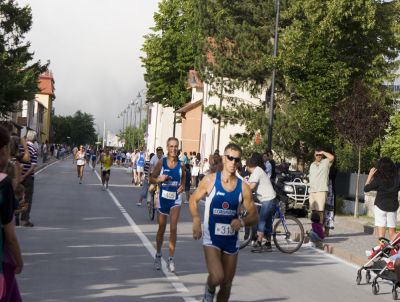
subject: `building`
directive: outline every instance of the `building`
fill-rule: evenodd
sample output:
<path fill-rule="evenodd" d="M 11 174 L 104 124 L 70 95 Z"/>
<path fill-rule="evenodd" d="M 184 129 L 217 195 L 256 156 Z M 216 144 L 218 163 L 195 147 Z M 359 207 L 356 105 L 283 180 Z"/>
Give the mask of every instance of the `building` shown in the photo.
<path fill-rule="evenodd" d="M 192 93 L 192 101 L 177 111 L 183 112 L 187 118 L 187 123 L 182 122 L 182 141 L 188 143 L 182 145 L 182 151 L 185 152 L 195 151 L 201 154 L 201 158 L 209 157 L 218 148 L 222 154 L 222 150 L 231 140 L 231 136 L 245 132 L 244 126 L 227 124 L 223 125 L 212 120 L 203 110 L 206 106 L 214 105 L 218 108 L 222 107 L 226 105 L 226 98 L 233 97 L 240 99 L 241 101 L 253 104 L 260 104 L 263 93 L 258 97 L 252 97 L 248 91 L 236 89 L 232 94 L 224 93 L 224 91 L 219 91 L 219 95 L 215 93 L 216 88 L 207 83 L 201 83 L 194 70 L 189 73 L 189 83 L 191 83 Z M 196 140 L 198 143 L 198 147 L 194 148 Z M 185 147 L 190 146 L 189 149 Z"/>
<path fill-rule="evenodd" d="M 145 136 L 145 140 L 147 140 L 147 146 L 146 151 L 150 153 L 154 153 L 157 147 L 160 146 L 166 151 L 166 142 L 168 138 L 173 136 L 174 128 L 174 112 L 173 108 L 169 107 L 164 107 L 160 104 L 156 103 L 150 103 L 148 107 L 148 125 L 147 132 Z M 175 129 L 175 135 L 179 140 L 181 137 L 181 124 L 176 122 Z"/>
<path fill-rule="evenodd" d="M 38 104 L 37 108 L 38 120 L 38 124 L 42 123 L 42 127 L 38 133 L 38 139 L 40 142 L 51 141 L 52 135 L 52 128 L 51 123 L 52 115 L 54 114 L 53 103 L 55 99 L 55 88 L 54 86 L 55 82 L 51 71 L 47 71 L 40 75 L 38 84 L 39 86 L 39 93 L 35 95 L 35 99 Z"/>

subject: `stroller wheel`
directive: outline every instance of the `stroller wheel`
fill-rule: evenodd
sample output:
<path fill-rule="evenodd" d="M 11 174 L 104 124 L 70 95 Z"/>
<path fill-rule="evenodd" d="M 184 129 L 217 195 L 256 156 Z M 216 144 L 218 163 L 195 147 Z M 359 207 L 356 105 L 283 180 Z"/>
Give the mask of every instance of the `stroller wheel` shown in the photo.
<path fill-rule="evenodd" d="M 379 293 L 379 284 L 377 283 L 373 283 L 372 286 L 372 292 L 375 296 L 376 295 Z"/>
<path fill-rule="evenodd" d="M 366 274 L 366 282 L 367 284 L 370 283 L 371 278 L 371 274 L 370 271 L 367 271 Z"/>
<path fill-rule="evenodd" d="M 393 300 L 397 300 L 398 298 L 398 294 L 396 290 L 397 289 L 392 289 L 392 296 Z"/>

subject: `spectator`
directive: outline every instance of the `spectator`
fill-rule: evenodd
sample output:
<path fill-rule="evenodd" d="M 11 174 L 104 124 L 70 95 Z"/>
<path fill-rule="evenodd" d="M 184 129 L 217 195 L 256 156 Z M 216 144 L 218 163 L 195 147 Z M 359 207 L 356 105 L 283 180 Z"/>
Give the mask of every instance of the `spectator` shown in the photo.
<path fill-rule="evenodd" d="M 377 167 L 371 168 L 364 188 L 364 192 L 377 191 L 377 192 L 374 204 L 375 205 L 374 209 L 375 225 L 378 231 L 378 237 L 385 237 L 387 227 L 389 231 L 390 240 L 394 239 L 396 234 L 395 229 L 397 221 L 396 214 L 399 206 L 398 197 L 398 193 L 400 186 L 400 177 L 395 165 L 391 159 L 387 157 L 384 157 L 378 160 Z"/>
<path fill-rule="evenodd" d="M 200 169 L 201 156 L 200 153 L 197 153 L 197 154 L 194 160 L 193 159 L 193 164 L 191 173 L 192 179 L 192 185 L 195 189 L 198 185 L 198 181 L 199 177 Z"/>
<path fill-rule="evenodd" d="M 203 164 L 201 165 L 200 170 L 199 181 L 201 181 L 204 176 L 210 173 L 210 165 L 207 158 L 204 158 L 203 160 Z"/>
<path fill-rule="evenodd" d="M 14 214 L 15 208 L 17 203 L 14 192 L 11 178 L 2 172 L 0 175 L 0 219 L 1 223 L 0 238 L 0 258 L 1 262 L 0 269 L 0 300 L 18 302 L 22 301 L 19 291 L 15 275 L 21 273 L 23 266 L 23 261 L 19 244 L 15 231 Z M 10 136 L 8 131 L 5 127 L 0 127 L 0 167 L 3 172 L 5 170 L 9 159 L 9 148 Z"/>
<path fill-rule="evenodd" d="M 267 150 L 263 155 L 263 158 L 265 166 L 265 172 L 270 175 L 271 182 L 274 183 L 275 177 L 276 177 L 276 173 L 275 168 L 276 168 L 276 164 L 273 158 L 273 153 L 271 150 Z"/>
<path fill-rule="evenodd" d="M 44 144 L 42 146 L 43 159 L 43 163 L 45 163 L 47 161 L 48 153 L 48 140 L 46 140 Z"/>
<path fill-rule="evenodd" d="M 21 222 L 22 226 L 27 227 L 33 227 L 34 225 L 30 220 L 30 214 L 32 207 L 33 196 L 34 190 L 34 172 L 37 165 L 37 151 L 34 147 L 33 143 L 36 139 L 36 135 L 33 131 L 28 131 L 26 139 L 30 157 L 29 161 L 24 162 L 22 170 L 21 182 L 25 189 L 25 200 L 28 204 L 28 209 L 22 213 L 21 218 Z M 20 153 L 24 152 L 24 147 L 20 145 Z"/>
<path fill-rule="evenodd" d="M 309 193 L 310 210 L 314 212 L 318 212 L 320 216 L 320 223 L 322 226 L 324 219 L 324 213 L 325 205 L 328 193 L 329 173 L 330 166 L 332 165 L 335 156 L 318 148 L 315 151 L 314 155 L 315 161 L 311 164 L 309 174 L 310 186 Z"/>

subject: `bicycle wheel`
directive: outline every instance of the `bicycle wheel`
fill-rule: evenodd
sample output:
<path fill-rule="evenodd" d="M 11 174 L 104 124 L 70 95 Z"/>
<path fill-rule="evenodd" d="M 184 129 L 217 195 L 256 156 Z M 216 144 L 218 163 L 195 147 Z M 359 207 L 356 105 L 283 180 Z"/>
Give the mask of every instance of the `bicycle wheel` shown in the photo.
<path fill-rule="evenodd" d="M 251 227 L 242 227 L 239 231 L 240 249 L 242 249 L 248 245 L 251 240 L 253 236 L 253 228 Z"/>
<path fill-rule="evenodd" d="M 275 245 L 281 252 L 286 253 L 294 253 L 300 248 L 303 243 L 304 239 L 304 229 L 302 223 L 296 218 L 291 216 L 287 216 L 282 219 L 280 219 L 276 222 L 274 226 L 273 239 Z"/>
<path fill-rule="evenodd" d="M 147 204 L 149 218 L 152 222 L 154 219 L 155 214 L 154 201 L 154 194 L 151 194 L 151 196 L 149 202 Z"/>

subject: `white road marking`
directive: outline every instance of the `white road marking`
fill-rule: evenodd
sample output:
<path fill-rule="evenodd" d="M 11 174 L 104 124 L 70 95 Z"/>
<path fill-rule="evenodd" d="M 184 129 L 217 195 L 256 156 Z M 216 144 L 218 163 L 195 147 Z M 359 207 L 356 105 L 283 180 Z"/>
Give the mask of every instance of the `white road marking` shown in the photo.
<path fill-rule="evenodd" d="M 110 189 L 106 190 L 116 206 L 121 212 L 124 217 L 125 218 L 135 234 L 139 237 L 142 242 L 143 246 L 147 249 L 152 258 L 156 253 L 156 251 L 149 239 L 146 237 L 139 227 L 125 209 Z M 175 288 L 178 293 L 188 293 L 189 291 L 176 275 L 168 271 L 166 262 L 162 257 L 162 271 L 166 277 L 171 283 L 171 285 Z M 196 298 L 181 296 L 185 302 L 197 302 Z M 101 178 L 97 171 L 95 171 L 98 178 L 101 182 Z"/>
<path fill-rule="evenodd" d="M 36 172 L 35 173 L 34 175 L 36 176 L 37 175 L 48 168 L 49 167 L 59 162 L 59 160 L 58 160 L 53 163 L 49 164 L 40 170 Z"/>

